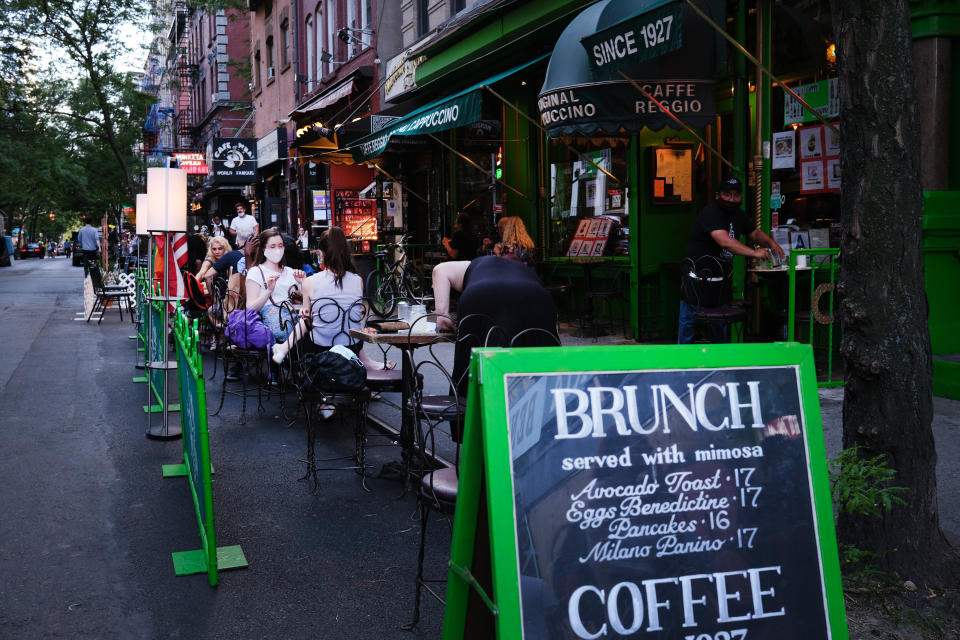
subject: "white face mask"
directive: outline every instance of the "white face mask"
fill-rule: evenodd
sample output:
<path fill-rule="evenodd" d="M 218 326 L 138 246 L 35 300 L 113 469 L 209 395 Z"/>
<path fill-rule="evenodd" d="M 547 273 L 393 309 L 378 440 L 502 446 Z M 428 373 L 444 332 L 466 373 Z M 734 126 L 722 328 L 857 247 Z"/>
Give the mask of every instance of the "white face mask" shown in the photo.
<path fill-rule="evenodd" d="M 238 216 L 242 218 L 243 217 L 246 215 L 246 211 L 244 210 L 239 210 L 237 213 Z"/>
<path fill-rule="evenodd" d="M 284 248 L 271 248 L 264 251 L 264 255 L 267 260 L 273 263 L 279 263 L 283 259 L 284 255 Z"/>

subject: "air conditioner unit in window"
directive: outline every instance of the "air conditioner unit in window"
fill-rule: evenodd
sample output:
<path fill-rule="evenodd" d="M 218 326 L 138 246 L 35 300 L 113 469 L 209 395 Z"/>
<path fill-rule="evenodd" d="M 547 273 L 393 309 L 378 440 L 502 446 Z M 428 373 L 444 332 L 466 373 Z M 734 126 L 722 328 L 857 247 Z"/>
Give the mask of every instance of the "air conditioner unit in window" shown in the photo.
<path fill-rule="evenodd" d="M 270 79 L 274 79 L 275 77 L 275 68 L 273 67 L 268 67 L 267 72 L 267 78 Z"/>

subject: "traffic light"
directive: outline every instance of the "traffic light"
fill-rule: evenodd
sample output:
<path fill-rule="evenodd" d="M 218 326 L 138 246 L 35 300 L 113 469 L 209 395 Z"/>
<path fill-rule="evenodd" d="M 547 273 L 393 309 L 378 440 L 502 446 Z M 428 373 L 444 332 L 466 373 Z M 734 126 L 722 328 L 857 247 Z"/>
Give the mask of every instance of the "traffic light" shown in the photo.
<path fill-rule="evenodd" d="M 49 216 L 49 218 L 52 222 L 55 218 L 55 214 L 54 213 L 50 213 Z"/>
<path fill-rule="evenodd" d="M 502 178 L 503 166 L 503 152 L 502 147 L 499 147 L 496 155 L 495 170 L 495 177 L 498 181 Z"/>

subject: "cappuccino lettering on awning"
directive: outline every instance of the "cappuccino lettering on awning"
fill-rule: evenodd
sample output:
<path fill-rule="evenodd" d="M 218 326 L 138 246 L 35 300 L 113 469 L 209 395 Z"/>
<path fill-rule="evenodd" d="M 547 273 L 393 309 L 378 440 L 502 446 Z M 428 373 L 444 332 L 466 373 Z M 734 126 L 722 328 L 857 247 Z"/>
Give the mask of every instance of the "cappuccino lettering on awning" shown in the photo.
<path fill-rule="evenodd" d="M 581 42 L 589 55 L 591 66 L 595 72 L 619 70 L 682 48 L 682 5 L 672 3 L 627 19 L 620 23 L 583 38 Z"/>
<path fill-rule="evenodd" d="M 549 128 L 587 125 L 613 134 L 618 128 L 618 123 L 624 125 L 646 125 L 656 129 L 669 124 L 669 118 L 657 103 L 682 119 L 706 117 L 712 119 L 714 112 L 714 83 L 707 81 L 641 81 L 637 84 L 651 96 L 652 100 L 626 82 L 599 83 L 576 88 L 565 88 L 541 95 L 538 102 L 542 125 Z"/>

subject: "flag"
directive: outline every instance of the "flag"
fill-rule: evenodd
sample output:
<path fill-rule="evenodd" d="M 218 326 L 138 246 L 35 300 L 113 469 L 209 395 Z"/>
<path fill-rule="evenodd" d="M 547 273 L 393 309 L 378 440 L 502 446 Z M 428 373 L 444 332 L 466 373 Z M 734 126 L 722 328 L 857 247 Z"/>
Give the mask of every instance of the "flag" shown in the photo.
<path fill-rule="evenodd" d="M 187 263 L 188 255 L 187 237 L 185 233 L 180 232 L 172 234 L 172 255 L 177 268 L 173 268 L 168 271 L 163 293 L 169 297 L 186 298 L 186 289 L 180 269 Z M 157 248 L 157 255 L 155 261 L 155 277 L 163 283 L 164 264 L 167 254 L 165 247 L 166 234 L 154 237 Z"/>

